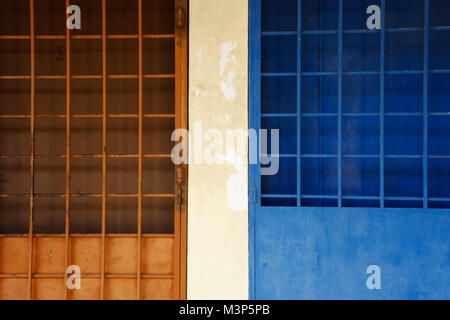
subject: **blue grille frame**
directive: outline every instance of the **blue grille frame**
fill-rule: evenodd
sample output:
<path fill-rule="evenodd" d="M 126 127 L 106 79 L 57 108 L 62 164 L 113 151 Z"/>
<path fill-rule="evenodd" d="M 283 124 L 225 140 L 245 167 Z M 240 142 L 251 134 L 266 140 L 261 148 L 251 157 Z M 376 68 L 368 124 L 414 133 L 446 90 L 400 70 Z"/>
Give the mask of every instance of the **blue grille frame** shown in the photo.
<path fill-rule="evenodd" d="M 429 186 L 429 159 L 450 159 L 450 150 L 430 154 L 429 149 L 429 117 L 450 117 L 450 106 L 443 112 L 429 112 L 429 75 L 450 74 L 450 64 L 444 69 L 430 69 L 430 32 L 446 32 L 450 39 L 450 26 L 430 26 L 430 1 L 440 4 L 440 0 L 417 0 L 413 3 L 423 3 L 423 25 L 419 26 L 413 21 L 410 27 L 397 26 L 386 29 L 386 3 L 393 3 L 385 0 L 361 1 L 360 22 L 344 24 L 344 5 L 356 2 L 352 0 L 323 0 L 324 4 L 337 4 L 337 29 L 328 29 L 330 23 L 324 23 L 325 18 L 330 18 L 333 12 L 329 8 L 324 14 L 317 30 L 303 29 L 302 12 L 302 1 L 280 1 L 288 4 L 297 2 L 296 21 L 296 30 L 289 30 L 293 23 L 279 21 L 264 23 L 264 10 L 260 7 L 271 2 L 266 0 L 250 1 L 250 114 L 250 127 L 255 129 L 281 127 L 295 127 L 296 132 L 281 133 L 282 145 L 280 158 L 282 170 L 296 176 L 296 186 L 287 186 L 279 179 L 262 177 L 262 181 L 255 181 L 251 184 L 259 191 L 258 203 L 269 206 L 396 207 L 427 208 L 432 201 L 435 207 L 450 208 L 450 196 L 429 196 L 430 188 L 442 188 L 443 182 Z M 406 111 L 385 110 L 387 96 L 385 87 L 388 80 L 393 83 L 392 87 L 401 80 L 408 84 L 415 80 L 414 76 L 422 77 L 422 89 L 411 90 L 412 94 L 423 94 L 422 110 Z M 376 97 L 365 98 L 377 103 L 377 110 L 349 112 L 348 103 L 343 100 L 352 86 L 345 85 L 352 79 L 379 79 L 379 92 Z M 301 95 L 309 90 L 307 81 L 319 81 L 318 91 L 327 81 L 337 86 L 335 110 L 308 110 L 308 100 Z M 395 170 L 400 168 L 407 162 L 416 175 L 408 177 L 421 189 L 420 193 L 406 190 L 414 184 L 400 183 L 404 192 L 385 191 L 395 180 Z M 387 147 L 391 149 L 392 141 L 397 139 L 397 145 L 403 145 L 402 138 L 412 144 L 418 142 L 408 130 L 422 125 L 422 152 L 394 153 L 385 152 Z M 366 2 L 381 6 L 381 30 L 369 30 L 363 25 L 359 30 L 353 27 L 368 17 L 364 10 Z M 282 106 L 283 101 L 287 99 L 278 97 L 276 103 L 263 101 L 277 99 L 267 88 L 276 87 L 287 92 L 293 89 L 295 80 L 296 108 Z M 399 56 L 405 51 L 392 52 L 398 40 L 403 38 L 406 46 L 414 46 L 409 42 L 420 40 L 421 52 L 411 52 L 411 59 Z M 402 65 L 402 60 L 417 60 L 421 57 L 421 70 L 400 68 L 395 70 L 391 65 Z M 349 52 L 352 59 L 380 65 L 375 70 L 371 66 L 363 70 L 355 70 L 348 61 Z M 319 67 L 311 68 L 311 44 L 315 41 L 322 47 L 318 49 Z M 315 129 L 321 137 L 317 138 L 318 152 L 308 152 L 308 137 Z M 346 152 L 350 144 L 363 144 L 373 152 Z M 360 190 L 354 190 L 348 171 L 362 181 Z M 310 174 L 312 166 L 320 167 L 316 178 L 302 177 L 302 170 Z M 290 14 L 279 3 L 266 12 Z M 302 186 L 302 181 L 311 185 L 317 184 L 317 193 L 308 192 Z M 327 36 L 337 41 L 336 52 L 327 47 Z M 353 133 L 347 131 L 365 130 L 372 126 L 372 131 L 379 130 L 377 134 Z M 386 129 L 394 132 L 397 125 L 405 136 L 386 135 Z M 369 49 L 363 46 L 369 42 L 378 52 L 373 60 Z M 326 169 L 334 167 L 335 177 L 330 177 L 328 183 Z M 387 34 L 389 38 L 389 67 L 386 66 Z M 272 186 L 288 192 L 275 193 L 265 186 Z M 317 99 L 329 99 L 334 96 L 322 92 Z M 377 179 L 363 176 L 377 170 Z M 349 10 L 348 21 L 355 17 L 354 11 Z M 370 189 L 369 184 L 378 186 L 376 194 Z M 362 98 L 368 89 L 364 87 L 358 97 Z M 385 181 L 388 167 L 391 176 L 390 181 Z M 337 62 L 337 70 L 331 70 L 332 62 Z M 272 27 L 279 24 L 279 30 L 264 30 Z M 278 110 L 266 110 L 273 103 Z M 296 61 L 295 69 L 288 61 Z M 445 138 L 445 134 L 437 137 L 437 141 Z M 258 175 L 259 167 L 255 167 L 254 175 Z M 337 144 L 332 148 L 327 148 L 327 144 Z M 395 20 L 390 21 L 390 25 L 396 25 Z M 423 40 L 417 37 L 423 32 Z M 354 64 L 364 66 L 361 61 Z M 450 55 L 450 47 L 445 47 Z M 446 147 L 446 143 L 436 142 Z M 417 164 L 422 160 L 420 169 Z M 363 169 L 365 164 L 370 170 Z M 379 144 L 378 150 L 372 150 Z M 417 122 L 422 116 L 422 123 Z M 294 104 L 290 99 L 287 103 Z"/>
<path fill-rule="evenodd" d="M 450 78 L 450 66 L 442 68 L 434 66 L 430 51 L 430 38 L 440 32 L 450 41 L 450 22 L 440 25 L 430 20 L 430 3 L 438 6 L 445 3 L 440 0 L 423 0 L 423 26 L 414 25 L 407 28 L 393 25 L 391 20 L 386 20 L 387 4 L 393 4 L 388 0 L 372 0 L 369 4 L 378 4 L 381 9 L 381 30 L 356 29 L 344 26 L 345 4 L 354 0 L 335 0 L 338 4 L 338 27 L 334 29 L 327 28 L 311 30 L 302 28 L 302 4 L 308 0 L 297 0 L 297 15 L 299 22 L 294 30 L 262 30 L 261 0 L 249 0 L 249 127 L 258 130 L 262 128 L 261 119 L 294 118 L 296 126 L 296 137 L 302 136 L 303 118 L 336 119 L 336 153 L 306 153 L 301 139 L 295 139 L 296 153 L 281 154 L 281 159 L 295 159 L 295 192 L 284 194 L 262 192 L 262 188 L 259 163 L 249 165 L 249 260 L 250 298 L 267 297 L 263 292 L 274 284 L 285 286 L 277 278 L 281 274 L 271 274 L 271 283 L 257 282 L 256 278 L 267 279 L 260 264 L 277 244 L 281 245 L 281 240 L 297 233 L 299 240 L 306 240 L 305 227 L 314 219 L 332 225 L 344 217 L 350 221 L 370 219 L 384 225 L 384 215 L 390 217 L 392 225 L 382 239 L 369 237 L 355 247 L 376 243 L 395 242 L 400 241 L 395 228 L 407 224 L 412 226 L 425 222 L 435 227 L 424 228 L 423 233 L 414 235 L 411 239 L 421 238 L 424 244 L 437 242 L 433 234 L 437 227 L 442 233 L 448 225 L 448 210 L 442 209 L 450 206 L 450 196 L 440 196 L 430 195 L 429 161 L 450 161 L 450 149 L 442 141 L 430 146 L 429 134 L 435 127 L 445 137 L 448 131 L 444 129 L 445 121 L 433 119 L 447 119 L 450 115 L 450 104 L 444 104 L 449 95 L 443 97 L 441 92 L 448 93 L 445 88 Z M 290 37 L 298 35 L 307 36 L 337 36 L 338 42 L 337 59 L 339 63 L 337 70 L 302 70 L 302 63 L 296 63 L 296 70 L 262 72 L 262 38 L 267 37 Z M 377 195 L 347 195 L 343 189 L 343 160 L 356 159 L 376 161 L 379 165 Z M 364 118 L 379 118 L 380 128 L 378 135 L 379 146 L 377 153 L 343 153 L 345 142 L 342 135 L 345 121 L 359 117 Z M 379 35 L 379 64 L 377 70 L 344 70 L 343 65 L 345 54 L 344 37 L 351 35 L 368 35 Z M 337 77 L 336 111 L 302 112 L 302 79 L 320 77 Z M 343 93 L 345 89 L 344 79 L 351 76 L 377 76 L 378 110 L 348 112 L 345 108 Z M 302 168 L 307 160 L 316 158 L 324 161 L 335 160 L 337 186 L 335 194 L 305 194 L 302 185 Z M 391 183 L 391 179 L 386 179 L 385 171 L 392 162 L 407 160 L 420 164 L 421 172 L 420 195 L 409 196 L 386 193 L 386 189 Z M 396 44 L 393 34 L 401 36 L 416 32 L 423 32 L 421 68 L 387 68 L 394 63 L 386 57 L 386 45 Z M 295 110 L 283 110 L 275 114 L 262 109 L 262 81 L 271 78 L 295 79 Z M 392 118 L 405 119 L 418 119 L 420 123 L 421 152 L 417 154 L 390 153 L 385 150 L 391 150 L 391 135 L 386 134 L 386 127 L 392 131 Z M 406 81 L 406 86 L 418 85 L 421 95 L 421 110 L 392 110 L 402 98 L 395 86 L 389 87 L 394 77 L 422 78 L 418 81 Z M 302 61 L 302 41 L 300 36 L 296 42 L 296 61 Z M 321 231 L 313 229 L 310 236 L 330 236 Z M 345 201 L 357 201 L 356 208 L 345 208 Z M 428 89 L 440 84 L 441 93 L 430 93 Z M 306 206 L 301 204 L 304 199 L 321 200 Z M 450 5 L 443 9 L 442 16 L 450 16 Z M 448 242 L 441 242 L 442 253 L 448 249 Z M 435 287 L 436 296 L 442 296 L 442 288 Z M 275 230 L 286 230 L 287 236 L 278 235 Z M 433 77 L 440 75 L 446 77 L 444 83 Z M 405 251 L 416 250 L 405 242 Z M 374 255 L 379 255 L 381 260 L 385 259 L 382 252 L 374 251 Z M 292 259 L 298 260 L 298 254 L 291 251 Z M 364 205 L 372 202 L 374 209 L 369 209 Z M 448 277 L 442 280 L 443 288 L 448 281 Z M 448 172 L 449 168 L 446 163 L 442 170 Z M 433 188 L 442 185 L 432 181 Z M 277 264 L 283 264 L 285 256 L 277 255 L 283 259 Z M 269 202 L 283 198 L 285 202 Z M 262 243 L 262 236 L 271 238 Z M 411 294 L 403 296 L 399 293 L 401 297 L 414 298 Z M 393 291 L 388 297 L 397 297 Z M 332 208 L 322 208 L 331 205 L 328 201 L 332 201 Z M 365 297 L 366 293 L 361 293 L 358 297 Z M 432 203 L 434 210 L 427 209 Z M 436 107 L 429 108 L 432 101 Z M 420 259 L 428 260 L 425 254 Z M 431 127 L 432 122 L 440 126 Z M 302 263 L 309 262 L 307 256 Z M 448 261 L 441 269 L 448 267 Z M 363 19 L 368 17 L 362 12 Z M 267 234 L 273 228 L 274 233 Z M 425 220 L 425 215 L 432 214 Z"/>

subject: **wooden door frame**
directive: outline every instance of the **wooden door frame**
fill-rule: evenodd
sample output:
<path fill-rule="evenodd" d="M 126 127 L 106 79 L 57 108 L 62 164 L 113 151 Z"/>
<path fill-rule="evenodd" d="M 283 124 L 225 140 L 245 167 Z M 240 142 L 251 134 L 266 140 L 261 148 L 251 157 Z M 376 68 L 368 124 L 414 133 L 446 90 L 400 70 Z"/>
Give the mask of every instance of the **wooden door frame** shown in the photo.
<path fill-rule="evenodd" d="M 175 129 L 188 129 L 188 0 L 176 0 L 175 7 L 175 90 L 175 110 L 176 118 Z M 187 210 L 188 206 L 187 199 L 187 192 L 188 164 L 182 164 L 180 168 L 182 176 L 181 179 L 182 200 L 180 204 L 175 204 L 175 209 L 174 232 L 175 236 L 174 257 L 174 275 L 175 279 L 174 292 L 174 298 L 177 299 L 185 300 L 187 295 Z"/>

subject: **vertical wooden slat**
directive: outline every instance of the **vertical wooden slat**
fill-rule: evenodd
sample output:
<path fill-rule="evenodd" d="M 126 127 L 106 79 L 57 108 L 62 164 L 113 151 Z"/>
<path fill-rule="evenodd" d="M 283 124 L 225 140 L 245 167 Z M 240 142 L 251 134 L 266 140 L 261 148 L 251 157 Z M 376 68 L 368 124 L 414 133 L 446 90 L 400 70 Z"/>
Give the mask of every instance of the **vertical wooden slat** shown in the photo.
<path fill-rule="evenodd" d="M 142 179 L 143 169 L 142 171 L 143 163 L 143 44 L 142 21 L 142 0 L 138 0 L 138 8 L 139 40 L 139 104 L 139 122 L 138 145 L 138 211 L 138 215 L 137 260 L 137 300 L 140 300 L 141 296 L 141 257 L 142 235 Z"/>
<path fill-rule="evenodd" d="M 30 0 L 30 56 L 31 60 L 30 69 L 30 107 L 30 142 L 31 146 L 30 169 L 30 200 L 29 223 L 29 242 L 28 273 L 28 299 L 32 300 L 32 279 L 33 257 L 33 222 L 34 200 L 34 134 L 35 102 L 35 41 L 34 18 L 34 0 Z"/>
<path fill-rule="evenodd" d="M 175 188 L 174 209 L 175 207 L 174 216 L 174 234 L 175 238 L 174 251 L 174 257 L 173 261 L 174 265 L 173 299 L 179 299 L 180 297 L 180 247 L 180 234 L 181 230 L 180 226 L 181 212 L 181 206 L 177 201 L 177 182 L 177 173 L 175 171 Z M 182 35 L 177 25 L 177 18 L 178 10 L 181 6 L 182 2 L 178 0 L 174 0 L 175 14 L 175 90 L 175 129 L 180 128 L 181 122 L 180 115 L 181 117 L 180 90 L 181 86 L 180 79 L 180 69 L 181 47 L 181 37 Z"/>
<path fill-rule="evenodd" d="M 187 9 L 187 0 L 175 0 L 175 11 L 181 8 L 184 12 L 184 26 L 181 28 L 177 27 L 177 19 L 175 19 L 175 93 L 175 129 L 187 128 L 187 44 Z M 174 236 L 175 234 L 174 257 L 174 288 L 173 299 L 185 299 L 186 295 L 186 245 L 187 235 L 186 237 L 187 218 L 186 214 L 187 210 L 187 166 L 183 165 L 183 174 L 184 178 L 182 187 L 184 191 L 183 198 L 181 204 L 177 203 L 175 198 Z"/>
<path fill-rule="evenodd" d="M 70 223 L 70 127 L 71 123 L 70 122 L 71 106 L 70 102 L 71 96 L 70 97 L 71 81 L 70 56 L 70 31 L 66 26 L 66 151 L 66 166 L 65 189 L 65 262 L 66 270 L 69 265 L 70 253 L 69 229 Z M 67 278 L 67 274 L 68 273 L 64 272 L 65 298 L 67 301 L 68 297 L 68 288 L 66 284 Z M 66 10 L 70 5 L 70 0 L 66 0 Z M 66 13 L 66 19 L 70 15 Z"/>
<path fill-rule="evenodd" d="M 180 91 L 180 127 L 188 130 L 188 58 L 187 60 L 188 52 L 188 0 L 181 0 L 186 13 L 186 25 L 182 32 L 180 47 L 181 51 L 180 72 L 181 84 Z M 180 269 L 179 273 L 180 281 L 180 292 L 179 299 L 187 299 L 187 219 L 188 197 L 188 164 L 183 165 L 184 179 L 183 183 L 184 197 L 180 210 L 181 218 L 181 229 L 180 236 L 181 240 L 180 249 Z"/>
<path fill-rule="evenodd" d="M 102 235 L 101 258 L 101 284 L 100 288 L 101 292 L 101 300 L 104 300 L 105 280 L 105 265 L 106 219 L 106 157 L 107 143 L 106 139 L 107 119 L 106 100 L 107 94 L 106 90 L 107 82 L 106 57 L 106 0 L 102 0 Z"/>

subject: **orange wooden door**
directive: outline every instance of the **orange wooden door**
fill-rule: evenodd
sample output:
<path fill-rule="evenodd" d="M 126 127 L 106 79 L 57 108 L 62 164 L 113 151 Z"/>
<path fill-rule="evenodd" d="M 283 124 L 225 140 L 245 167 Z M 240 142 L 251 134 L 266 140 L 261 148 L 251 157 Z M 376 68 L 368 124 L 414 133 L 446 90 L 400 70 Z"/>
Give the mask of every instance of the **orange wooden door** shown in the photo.
<path fill-rule="evenodd" d="M 174 142 L 169 141 L 174 129 L 187 127 L 187 0 L 2 0 L 0 4 L 0 299 L 184 299 L 186 294 L 186 232 L 187 166 L 175 167 L 170 156 Z M 72 30 L 66 27 L 66 20 L 75 11 L 65 12 L 71 4 L 81 9 L 81 28 Z M 80 269 L 80 289 L 69 287 L 74 273 L 66 273 L 69 265 Z"/>

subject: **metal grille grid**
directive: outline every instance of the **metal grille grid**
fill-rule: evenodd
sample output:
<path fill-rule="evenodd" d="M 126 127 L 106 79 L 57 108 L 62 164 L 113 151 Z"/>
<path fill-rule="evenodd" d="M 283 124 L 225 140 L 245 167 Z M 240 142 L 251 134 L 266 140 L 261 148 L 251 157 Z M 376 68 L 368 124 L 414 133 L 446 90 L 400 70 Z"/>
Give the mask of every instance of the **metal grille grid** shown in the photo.
<path fill-rule="evenodd" d="M 430 88 L 439 88 L 438 82 L 449 84 L 450 65 L 442 57 L 449 54 L 448 38 L 450 34 L 449 4 L 439 0 L 401 1 L 363 1 L 341 0 L 315 1 L 278 1 L 261 0 L 261 25 L 257 26 L 260 39 L 256 50 L 259 72 L 253 75 L 260 79 L 260 87 L 256 87 L 260 101 L 256 116 L 262 129 L 280 129 L 280 170 L 276 176 L 261 176 L 259 183 L 261 190 L 260 201 L 263 206 L 387 207 L 450 208 L 448 185 L 450 153 L 447 130 L 449 111 L 448 90 L 430 92 Z M 381 8 L 381 30 L 370 30 L 365 27 L 367 6 L 376 4 Z M 401 109 L 412 101 L 411 95 L 419 96 L 420 109 Z M 398 86 L 398 78 L 408 85 Z M 398 51 L 396 46 L 406 46 Z M 428 107 L 433 100 L 433 108 Z"/>
<path fill-rule="evenodd" d="M 9 232 L 0 236 L 1 245 L 0 284 L 0 298 L 8 298 L 12 293 L 24 298 L 20 289 L 12 291 L 11 287 L 23 288 L 28 299 L 62 298 L 61 289 L 66 300 L 75 298 L 65 285 L 68 275 L 64 270 L 76 260 L 85 259 L 86 264 L 93 272 L 82 272 L 82 278 L 100 280 L 87 294 L 102 299 L 128 298 L 180 297 L 180 278 L 182 253 L 180 253 L 181 239 L 180 212 L 186 208 L 175 205 L 173 165 L 168 175 L 160 174 L 152 178 L 155 184 L 169 183 L 171 192 L 144 192 L 145 160 L 149 159 L 170 161 L 170 137 L 160 133 L 153 137 L 146 130 L 151 124 L 160 129 L 164 120 L 170 130 L 185 126 L 184 95 L 186 70 L 183 62 L 186 58 L 186 37 L 183 30 L 176 30 L 172 19 L 173 33 L 160 33 L 144 34 L 143 5 L 150 6 L 151 2 L 135 1 L 138 33 L 112 34 L 107 33 L 107 7 L 119 1 L 97 0 L 101 14 L 98 18 L 101 34 L 75 34 L 65 27 L 65 34 L 36 34 L 38 0 L 29 0 L 29 34 L 0 34 L 2 45 L 9 41 L 29 42 L 29 74 L 0 74 L 0 81 L 29 81 L 30 110 L 19 115 L 9 111 L 0 113 L 0 121 L 29 121 L 29 153 L 1 154 L 0 160 L 19 159 L 29 160 L 29 193 L 18 192 L 4 193 L 0 191 L 0 199 L 29 199 L 29 208 L 27 244 L 20 241 L 24 239 L 22 235 L 9 236 Z M 89 231 L 75 234 L 71 230 L 71 202 L 75 199 L 101 199 L 101 234 Z M 50 231 L 53 235 L 36 234 L 35 217 L 36 202 L 40 199 L 64 200 L 64 235 L 60 235 L 56 228 Z M 108 177 L 108 160 L 122 160 L 131 159 L 137 160 L 137 192 L 109 192 Z M 108 230 L 108 199 L 135 199 L 137 203 L 136 232 Z M 96 178 L 101 178 L 101 192 L 74 192 L 72 185 L 73 173 L 73 161 L 80 159 L 101 159 L 101 175 L 93 177 L 92 184 Z M 64 112 L 37 113 L 36 106 L 37 84 L 39 80 L 65 81 Z M 108 91 L 112 80 L 133 80 L 137 81 L 138 109 L 133 113 L 108 111 L 109 99 L 115 99 Z M 143 104 L 145 79 L 167 79 L 173 82 L 174 106 L 147 113 L 148 107 Z M 41 153 L 35 151 L 39 145 L 36 121 L 41 119 L 65 119 L 64 153 L 53 153 L 51 146 Z M 101 109 L 99 113 L 73 113 L 72 109 L 73 80 L 90 87 L 90 80 L 101 81 Z M 36 190 L 36 186 L 43 177 L 37 176 L 36 161 L 42 159 L 62 159 L 64 163 L 64 193 Z M 110 41 L 133 40 L 137 41 L 137 72 L 132 74 L 115 74 L 110 69 L 121 70 L 116 61 L 108 61 Z M 137 152 L 110 152 L 111 146 L 115 145 L 114 136 L 110 136 L 110 120 L 121 120 L 134 119 L 138 121 L 137 136 Z M 76 141 L 89 140 L 89 136 L 74 136 L 73 120 L 87 121 L 94 119 L 101 120 L 101 152 L 74 153 L 71 147 Z M 168 199 L 171 203 L 172 226 L 163 230 L 146 226 L 147 232 L 143 231 L 144 199 Z M 73 57 L 78 40 L 101 41 L 98 54 L 100 61 L 99 75 L 85 67 L 86 73 L 81 72 L 83 66 Z M 42 47 L 45 41 L 64 41 L 65 53 L 50 52 L 64 57 L 65 72 L 61 74 L 53 71 L 51 63 L 38 62 L 37 40 Z M 145 43 L 146 39 L 170 41 L 173 72 L 169 73 L 159 72 L 158 59 L 154 62 L 145 62 L 144 54 L 163 48 Z M 86 251 L 93 250 L 99 254 L 88 259 L 89 252 L 73 252 L 72 247 L 79 248 L 83 243 Z M 147 145 L 161 142 L 169 152 L 162 153 L 154 152 L 155 148 Z M 107 283 L 107 279 L 130 280 L 136 284 L 127 285 Z M 36 289 L 36 281 L 40 279 L 56 280 L 56 286 L 50 282 Z M 66 0 L 54 2 L 65 5 L 63 13 L 69 5 L 88 2 Z M 170 14 L 174 16 L 174 5 L 187 7 L 183 1 L 174 1 L 168 8 L 172 7 Z M 95 45 L 90 43 L 85 51 L 95 51 Z M 41 258 L 48 259 L 46 268 L 42 266 Z M 146 284 L 146 288 L 141 288 L 145 280 L 155 280 Z M 118 216 L 119 229 L 124 217 Z M 128 256 L 129 261 L 115 262 L 114 258 L 127 260 Z M 51 82 L 50 89 L 57 87 L 56 82 Z M 159 64 L 170 57 L 159 58 Z M 147 68 L 157 71 L 145 74 Z M 128 50 L 127 45 L 122 45 L 121 50 Z M 125 105 L 125 110 L 134 108 L 130 105 Z M 27 280 L 25 290 L 22 278 Z M 159 252 L 162 256 L 155 256 L 153 252 Z M 134 6 L 129 2 L 125 1 L 126 6 Z M 153 63 L 152 69 L 144 66 Z M 59 238 L 65 240 L 62 247 Z M 64 256 L 63 263 L 57 259 Z M 17 65 L 17 59 L 10 62 Z M 153 218 L 150 224 L 158 222 Z M 148 256 L 142 256 L 144 249 Z M 50 17 L 40 16 L 40 20 Z M 50 70 L 47 75 L 42 70 Z M 54 223 L 48 218 L 48 224 Z M 130 252 L 136 255 L 126 256 Z M 90 266 L 99 264 L 99 268 Z M 166 180 L 159 182 L 154 179 Z M 13 230 L 23 230 L 19 227 Z M 146 44 L 150 49 L 145 50 Z"/>

